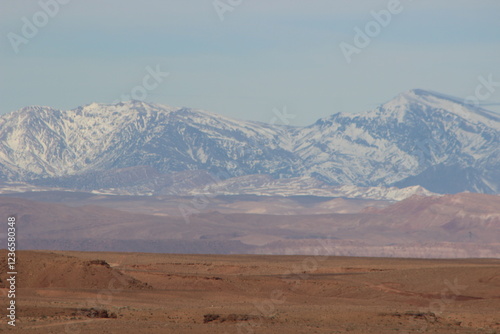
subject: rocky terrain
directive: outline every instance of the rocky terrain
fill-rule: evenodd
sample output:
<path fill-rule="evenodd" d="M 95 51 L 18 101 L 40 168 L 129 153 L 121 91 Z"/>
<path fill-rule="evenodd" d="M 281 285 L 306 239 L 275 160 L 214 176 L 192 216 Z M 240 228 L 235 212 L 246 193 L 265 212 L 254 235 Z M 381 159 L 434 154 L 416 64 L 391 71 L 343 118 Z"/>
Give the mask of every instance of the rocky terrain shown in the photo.
<path fill-rule="evenodd" d="M 319 333 L 343 333 L 366 334 L 393 333 L 492 334 L 500 331 L 498 312 L 500 305 L 500 261 L 491 259 L 441 260 L 350 258 L 324 256 L 188 255 L 129 253 L 69 252 L 44 252 L 22 251 L 18 253 L 19 262 L 16 331 L 29 334 L 68 333 L 174 333 L 178 334 L 219 333 Z M 6 328 L 6 317 L 1 317 L 0 328 Z M 0 278 L 5 276 L 5 266 L 0 264 Z M 0 294 L 5 295 L 7 290 L 1 285 Z M 0 259 L 5 259 L 5 251 L 1 251 Z"/>
<path fill-rule="evenodd" d="M 462 103 L 459 99 L 428 91 L 416 89 L 401 94 L 374 110 L 358 114 L 334 114 L 305 127 L 291 127 L 236 120 L 205 111 L 186 108 L 177 108 L 134 101 L 109 105 L 94 103 L 71 110 L 58 110 L 48 107 L 28 107 L 0 116 L 0 181 L 25 182 L 45 187 L 60 187 L 84 190 L 103 190 L 133 194 L 179 194 L 188 189 L 202 188 L 219 180 L 251 175 L 266 175 L 273 180 L 297 178 L 289 183 L 287 192 L 300 191 L 302 183 L 307 183 L 310 191 L 322 192 L 323 186 L 397 187 L 420 186 L 436 193 L 455 193 L 465 191 L 499 194 L 500 190 L 500 116 L 495 113 Z M 243 188 L 259 188 L 260 179 L 255 176 L 254 184 L 244 181 Z"/>

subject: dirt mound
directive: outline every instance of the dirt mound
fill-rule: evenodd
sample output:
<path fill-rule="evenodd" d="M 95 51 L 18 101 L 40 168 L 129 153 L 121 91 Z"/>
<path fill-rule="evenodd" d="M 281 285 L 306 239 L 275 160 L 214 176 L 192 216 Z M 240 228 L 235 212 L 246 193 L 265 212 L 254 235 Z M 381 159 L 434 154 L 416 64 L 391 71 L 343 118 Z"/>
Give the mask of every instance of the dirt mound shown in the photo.
<path fill-rule="evenodd" d="M 84 260 L 74 257 L 47 252 L 25 251 L 18 251 L 16 268 L 18 280 L 18 286 L 21 288 L 59 288 L 82 289 L 144 289 L 149 286 L 112 268 L 106 261 L 98 259 L 90 260 Z M 0 277 L 7 277 L 6 268 L 7 250 L 0 250 Z M 0 282 L 0 287 L 4 287 L 5 282 Z"/>

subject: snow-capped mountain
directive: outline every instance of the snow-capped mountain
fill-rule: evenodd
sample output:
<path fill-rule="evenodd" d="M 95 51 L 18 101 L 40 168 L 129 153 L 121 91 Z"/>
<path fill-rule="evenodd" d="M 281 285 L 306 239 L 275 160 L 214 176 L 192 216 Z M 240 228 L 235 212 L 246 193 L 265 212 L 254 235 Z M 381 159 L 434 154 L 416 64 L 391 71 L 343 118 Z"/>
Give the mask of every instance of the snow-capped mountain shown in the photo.
<path fill-rule="evenodd" d="M 309 173 L 334 184 L 353 184 L 365 186 L 384 185 L 396 185 L 401 186 L 420 185 L 432 191 L 447 193 L 467 190 L 477 192 L 496 193 L 500 192 L 500 115 L 486 110 L 465 105 L 457 99 L 422 90 L 413 90 L 402 94 L 374 110 L 359 115 L 343 114 L 339 113 L 319 120 L 314 124 L 298 131 L 295 135 L 294 141 L 298 145 L 293 149 L 301 159 Z"/>
<path fill-rule="evenodd" d="M 76 187 L 74 181 L 82 182 L 82 177 L 93 175 L 103 184 L 109 181 L 109 170 L 146 166 L 140 177 L 158 179 L 169 173 L 187 171 L 207 171 L 219 179 L 256 174 L 268 174 L 274 179 L 312 177 L 331 186 L 353 185 L 365 187 L 392 186 L 404 187 L 418 185 L 439 193 L 470 191 L 492 193 L 500 193 L 500 116 L 487 110 L 465 105 L 457 99 L 424 90 L 413 90 L 404 93 L 374 110 L 360 114 L 335 114 L 306 127 L 296 128 L 233 119 L 204 111 L 185 108 L 176 108 L 136 101 L 112 105 L 95 103 L 67 111 L 57 110 L 47 107 L 27 107 L 0 117 L 0 180 L 32 182 L 55 186 Z"/>
<path fill-rule="evenodd" d="M 112 105 L 95 103 L 69 111 L 61 111 L 46 107 L 29 107 L 3 116 L 0 121 L 0 162 L 3 176 L 9 179 L 31 180 L 37 178 L 73 175 L 79 173 L 142 165 L 152 167 L 163 173 L 191 170 L 207 170 L 217 174 L 242 175 L 273 170 L 271 174 L 288 173 L 296 158 L 293 153 L 281 147 L 283 139 L 282 131 L 269 125 L 234 120 L 204 111 L 155 105 L 137 101 Z"/>

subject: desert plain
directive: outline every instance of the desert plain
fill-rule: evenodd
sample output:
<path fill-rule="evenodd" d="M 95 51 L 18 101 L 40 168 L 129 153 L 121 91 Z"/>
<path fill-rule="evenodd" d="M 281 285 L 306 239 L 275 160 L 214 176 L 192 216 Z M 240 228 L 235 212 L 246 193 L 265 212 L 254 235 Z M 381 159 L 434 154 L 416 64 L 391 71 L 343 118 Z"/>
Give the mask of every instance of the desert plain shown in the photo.
<path fill-rule="evenodd" d="M 0 253 L 1 290 L 3 315 L 0 325 L 0 332 L 11 333 L 227 333 L 487 333 L 500 333 L 500 259 L 459 259 L 447 260 L 318 256 L 238 255 L 202 255 L 53 251 L 18 251 L 17 260 L 16 327 L 7 324 L 6 250 Z"/>

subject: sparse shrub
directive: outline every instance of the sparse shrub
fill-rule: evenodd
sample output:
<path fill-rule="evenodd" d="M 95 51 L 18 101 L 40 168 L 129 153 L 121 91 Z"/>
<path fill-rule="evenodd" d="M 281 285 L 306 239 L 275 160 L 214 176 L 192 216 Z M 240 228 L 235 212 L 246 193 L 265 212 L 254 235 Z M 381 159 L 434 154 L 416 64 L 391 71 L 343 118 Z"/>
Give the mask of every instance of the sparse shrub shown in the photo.
<path fill-rule="evenodd" d="M 206 323 L 214 321 L 220 319 L 220 315 L 218 314 L 206 314 L 205 313 L 203 322 Z"/>

